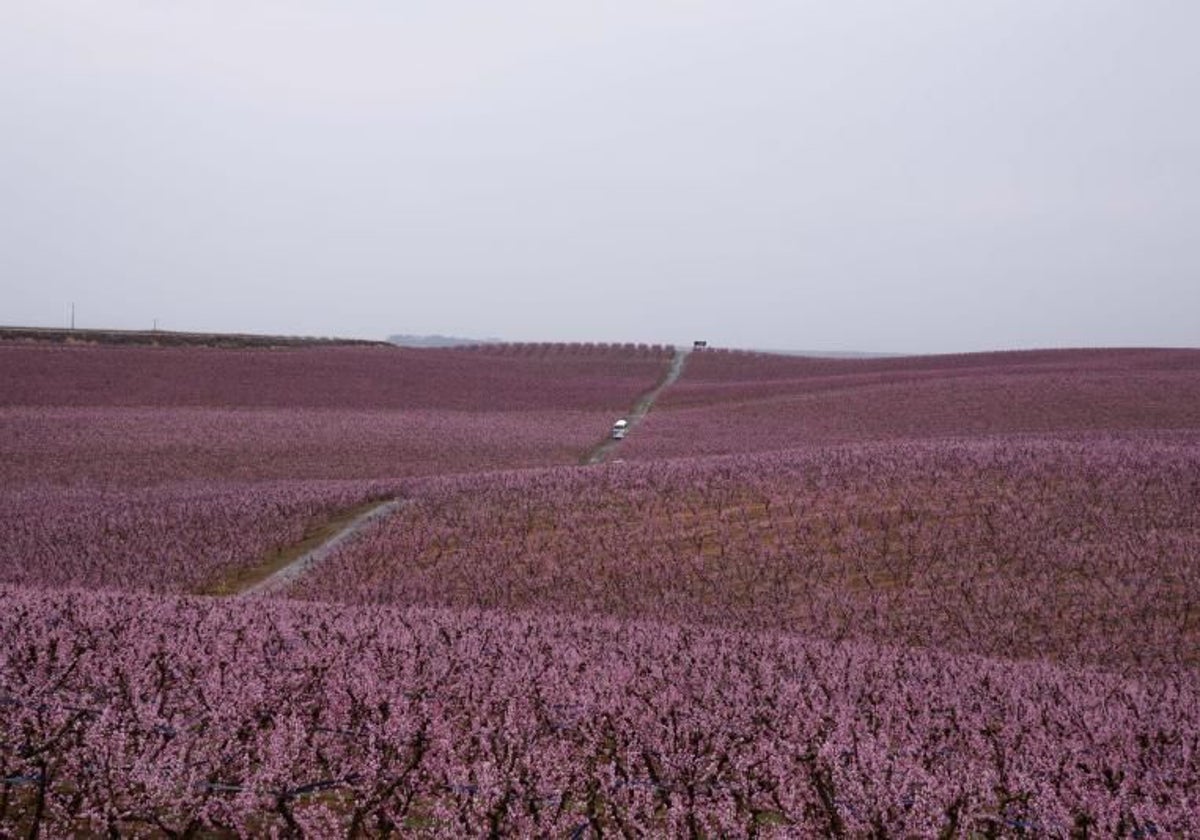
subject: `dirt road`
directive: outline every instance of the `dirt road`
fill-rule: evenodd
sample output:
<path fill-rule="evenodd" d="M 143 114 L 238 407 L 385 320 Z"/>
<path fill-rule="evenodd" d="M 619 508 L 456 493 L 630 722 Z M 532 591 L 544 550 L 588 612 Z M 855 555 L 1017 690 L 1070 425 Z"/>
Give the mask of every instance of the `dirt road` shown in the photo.
<path fill-rule="evenodd" d="M 393 514 L 403 503 L 402 499 L 391 499 L 374 506 L 359 515 L 327 539 L 259 581 L 233 593 L 235 597 L 247 597 L 279 593 L 312 568 L 322 562 L 340 546 L 350 540 L 369 524 Z M 676 382 L 682 373 L 689 349 L 676 349 L 668 374 L 655 388 L 641 396 L 626 416 L 631 430 L 644 418 L 662 392 Z M 622 441 L 607 439 L 595 447 L 586 457 L 584 463 L 591 464 L 601 463 Z"/>
<path fill-rule="evenodd" d="M 669 371 L 664 379 L 652 390 L 640 397 L 629 413 L 625 415 L 631 433 L 636 426 L 646 415 L 662 392 L 676 382 L 682 373 L 690 348 L 676 348 Z M 619 446 L 622 441 L 609 438 L 592 449 L 584 460 L 585 464 L 595 464 L 603 462 L 613 450 Z"/>
<path fill-rule="evenodd" d="M 340 546 L 350 540 L 367 525 L 390 515 L 403 504 L 403 499 L 393 499 L 382 502 L 361 514 L 331 537 L 278 570 L 268 577 L 237 593 L 237 597 L 273 594 L 281 591 L 314 566 L 322 562 Z"/>

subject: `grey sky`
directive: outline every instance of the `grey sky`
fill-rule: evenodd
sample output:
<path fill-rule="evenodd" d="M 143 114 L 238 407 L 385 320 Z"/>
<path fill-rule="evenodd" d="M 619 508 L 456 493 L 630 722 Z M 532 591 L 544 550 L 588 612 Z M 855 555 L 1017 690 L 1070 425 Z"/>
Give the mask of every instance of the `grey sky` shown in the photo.
<path fill-rule="evenodd" d="M 1200 4 L 1192 0 L 1030 0 L 626 2 L 405 2 L 9 0 L 0 5 L 0 324 L 62 325 L 74 300 L 80 326 L 225 330 L 378 337 L 396 332 L 499 336 L 516 340 L 708 341 L 733 346 L 922 352 L 1041 346 L 1200 345 Z"/>

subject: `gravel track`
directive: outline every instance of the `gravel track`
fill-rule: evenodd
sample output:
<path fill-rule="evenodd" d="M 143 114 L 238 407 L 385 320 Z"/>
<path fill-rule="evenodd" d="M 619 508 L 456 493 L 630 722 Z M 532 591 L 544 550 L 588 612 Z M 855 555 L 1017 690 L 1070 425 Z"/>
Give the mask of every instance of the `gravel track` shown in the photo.
<path fill-rule="evenodd" d="M 254 596 L 275 594 L 285 589 L 299 577 L 323 561 L 337 548 L 353 538 L 369 524 L 392 514 L 405 502 L 401 499 L 393 499 L 382 502 L 361 514 L 327 540 L 259 582 L 238 593 L 235 597 L 243 598 Z"/>
<path fill-rule="evenodd" d="M 630 431 L 646 416 L 661 393 L 676 382 L 682 374 L 687 357 L 692 348 L 676 348 L 669 371 L 664 379 L 656 387 L 639 398 L 629 413 L 625 415 Z M 584 463 L 591 465 L 603 462 L 608 456 L 622 441 L 608 438 L 594 448 L 585 458 Z"/>
<path fill-rule="evenodd" d="M 284 590 L 303 574 L 322 562 L 337 548 L 353 538 L 364 528 L 371 523 L 391 515 L 404 503 L 402 499 L 393 499 L 381 503 L 364 512 L 327 540 L 262 580 L 234 595 L 239 598 L 276 594 Z M 640 397 L 626 417 L 631 430 L 646 416 L 661 393 L 677 381 L 682 373 L 690 349 L 676 348 L 668 374 L 655 388 Z M 597 464 L 603 462 L 608 455 L 621 441 L 609 438 L 598 445 L 586 456 L 585 464 Z"/>

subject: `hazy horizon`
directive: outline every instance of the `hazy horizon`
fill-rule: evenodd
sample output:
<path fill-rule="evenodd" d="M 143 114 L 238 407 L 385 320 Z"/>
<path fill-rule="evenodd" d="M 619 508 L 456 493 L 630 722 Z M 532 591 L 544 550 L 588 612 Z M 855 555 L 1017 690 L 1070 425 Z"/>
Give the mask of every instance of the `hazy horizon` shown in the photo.
<path fill-rule="evenodd" d="M 385 338 L 393 334 L 501 337 L 513 341 L 708 342 L 729 347 L 902 354 L 1061 347 L 1200 347 L 1200 116 L 1200 54 L 1193 47 L 1200 6 L 1178 2 L 846 2 L 622 2 L 593 6 L 547 2 L 382 4 L 374 0 L 183 4 L 16 2 L 0 14 L 0 324 L 63 327 L 74 302 L 78 327 Z"/>

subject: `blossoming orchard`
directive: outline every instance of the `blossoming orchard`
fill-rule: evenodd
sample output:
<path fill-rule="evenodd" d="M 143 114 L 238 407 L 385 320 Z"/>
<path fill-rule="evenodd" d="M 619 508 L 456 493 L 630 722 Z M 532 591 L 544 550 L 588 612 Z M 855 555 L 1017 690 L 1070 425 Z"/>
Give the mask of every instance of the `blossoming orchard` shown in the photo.
<path fill-rule="evenodd" d="M 662 345 L 487 345 L 461 348 L 65 346 L 0 342 L 0 837 L 232 837 L 1188 837 L 1200 833 L 1200 350 L 1045 351 L 879 359 L 814 359 L 703 349 L 688 354 L 681 377 L 656 394 L 679 356 Z M 337 535 L 345 538 L 262 595 L 246 594 Z M 606 443 L 614 420 L 633 416 L 626 439 Z M 388 501 L 387 515 L 355 517 Z"/>

